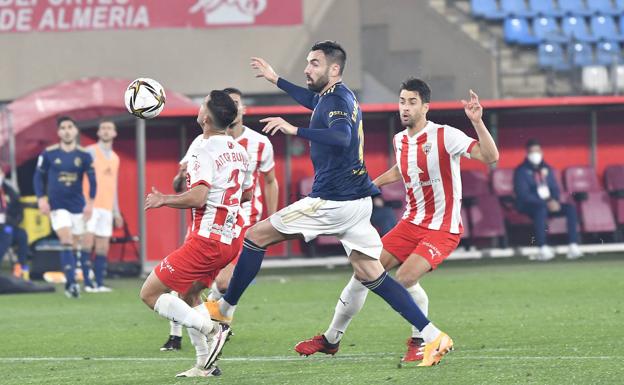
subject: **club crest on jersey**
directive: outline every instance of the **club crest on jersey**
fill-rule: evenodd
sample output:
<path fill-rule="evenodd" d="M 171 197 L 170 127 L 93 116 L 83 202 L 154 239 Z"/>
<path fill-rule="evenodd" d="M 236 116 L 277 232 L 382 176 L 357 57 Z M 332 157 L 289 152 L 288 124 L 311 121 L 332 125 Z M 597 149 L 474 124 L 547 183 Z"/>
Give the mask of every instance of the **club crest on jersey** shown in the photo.
<path fill-rule="evenodd" d="M 54 164 L 60 164 L 63 162 L 59 159 L 61 158 L 56 158 L 54 162 Z"/>
<path fill-rule="evenodd" d="M 80 157 L 76 157 L 74 160 L 74 164 L 76 167 L 80 167 L 82 164 L 82 159 Z"/>
<path fill-rule="evenodd" d="M 227 144 L 229 149 L 233 149 L 234 146 L 232 142 L 228 142 L 228 144 Z"/>
<path fill-rule="evenodd" d="M 422 149 L 425 154 L 426 155 L 427 155 L 431 152 L 432 146 L 433 145 L 429 142 L 422 144 Z"/>

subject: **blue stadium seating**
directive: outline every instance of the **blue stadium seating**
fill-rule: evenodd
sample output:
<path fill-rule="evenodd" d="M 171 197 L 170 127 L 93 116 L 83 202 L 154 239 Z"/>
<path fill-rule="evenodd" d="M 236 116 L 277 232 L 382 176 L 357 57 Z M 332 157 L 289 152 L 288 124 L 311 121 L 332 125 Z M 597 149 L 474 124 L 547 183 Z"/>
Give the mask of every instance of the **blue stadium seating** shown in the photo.
<path fill-rule="evenodd" d="M 571 48 L 572 50 L 572 59 L 574 66 L 580 67 L 587 66 L 594 64 L 593 54 L 592 47 L 587 43 L 576 42 Z"/>
<path fill-rule="evenodd" d="M 603 14 L 610 15 L 614 16 L 620 13 L 614 6 L 613 8 L 613 3 L 609 0 L 591 0 L 587 2 L 588 9 L 595 14 Z"/>
<path fill-rule="evenodd" d="M 568 38 L 563 35 L 560 31 L 557 23 L 555 17 L 551 17 L 541 16 L 533 19 L 533 33 L 536 38 L 542 42 L 546 41 L 559 42 L 567 42 Z"/>
<path fill-rule="evenodd" d="M 559 9 L 566 14 L 573 15 L 579 15 L 588 16 L 592 14 L 592 11 L 587 8 L 583 0 L 558 0 L 559 5 Z"/>
<path fill-rule="evenodd" d="M 622 61 L 622 53 L 620 47 L 618 43 L 614 41 L 602 41 L 597 44 L 596 53 L 596 60 L 597 64 L 608 66 L 615 64 Z"/>
<path fill-rule="evenodd" d="M 615 0 L 616 9 L 621 13 L 624 12 L 624 0 Z"/>
<path fill-rule="evenodd" d="M 514 17 L 510 17 L 505 19 L 503 27 L 504 35 L 506 43 L 513 43 L 525 45 L 536 45 L 539 41 L 531 32 L 529 25 L 528 20 L 524 18 Z"/>
<path fill-rule="evenodd" d="M 501 0 L 501 10 L 509 16 L 524 17 L 535 17 L 535 12 L 527 8 L 526 4 L 524 0 Z"/>
<path fill-rule="evenodd" d="M 473 15 L 480 17 L 492 20 L 501 20 L 505 18 L 506 14 L 499 9 L 496 0 L 471 0 L 471 7 Z"/>
<path fill-rule="evenodd" d="M 573 40 L 585 42 L 594 42 L 598 40 L 596 38 L 589 34 L 584 18 L 577 16 L 567 16 L 562 19 L 562 30 L 564 35 Z"/>
<path fill-rule="evenodd" d="M 564 50 L 561 44 L 557 43 L 541 43 L 538 48 L 538 62 L 541 67 L 547 69 L 559 70 L 561 71 L 571 69 Z"/>
<path fill-rule="evenodd" d="M 550 16 L 555 17 L 560 17 L 565 14 L 555 6 L 553 0 L 529 0 L 529 8 L 538 15 L 550 17 Z"/>
<path fill-rule="evenodd" d="M 596 15 L 590 18 L 590 25 L 593 36 L 599 39 L 603 39 L 607 40 L 616 39 L 618 34 L 615 22 L 612 16 L 604 15 Z"/>

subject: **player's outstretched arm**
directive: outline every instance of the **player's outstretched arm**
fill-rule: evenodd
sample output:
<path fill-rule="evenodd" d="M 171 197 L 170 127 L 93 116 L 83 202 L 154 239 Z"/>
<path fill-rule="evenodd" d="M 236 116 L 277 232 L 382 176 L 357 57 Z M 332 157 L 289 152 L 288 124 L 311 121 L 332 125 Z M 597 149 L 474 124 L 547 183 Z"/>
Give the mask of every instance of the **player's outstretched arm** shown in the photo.
<path fill-rule="evenodd" d="M 257 71 L 256 77 L 263 77 L 268 81 L 276 85 L 281 89 L 286 92 L 301 105 L 309 109 L 314 109 L 315 103 L 315 93 L 305 88 L 296 85 L 278 76 L 270 64 L 263 59 L 258 57 L 251 57 L 251 67 Z"/>
<path fill-rule="evenodd" d="M 180 209 L 195 208 L 199 208 L 205 205 L 209 191 L 209 187 L 203 184 L 199 184 L 188 191 L 180 194 L 172 195 L 163 194 L 152 186 L 152 191 L 145 199 L 144 208 L 147 212 L 148 209 L 157 208 L 164 206 Z"/>
<path fill-rule="evenodd" d="M 488 164 L 497 162 L 499 158 L 499 153 L 495 142 L 482 119 L 483 109 L 479 102 L 478 95 L 472 90 L 470 90 L 470 101 L 462 100 L 461 99 L 466 115 L 470 120 L 477 133 L 479 143 L 474 146 L 470 153 L 470 157 Z"/>
<path fill-rule="evenodd" d="M 39 210 L 40 210 L 41 214 L 46 215 L 50 212 L 50 208 L 48 200 L 45 196 L 44 187 L 44 177 L 47 173 L 49 165 L 47 158 L 44 154 L 39 155 L 38 161 L 33 178 L 33 185 L 35 193 L 37 197 L 37 201 Z"/>
<path fill-rule="evenodd" d="M 377 187 L 380 187 L 401 180 L 401 174 L 399 168 L 396 163 L 394 166 L 375 179 L 373 182 Z"/>

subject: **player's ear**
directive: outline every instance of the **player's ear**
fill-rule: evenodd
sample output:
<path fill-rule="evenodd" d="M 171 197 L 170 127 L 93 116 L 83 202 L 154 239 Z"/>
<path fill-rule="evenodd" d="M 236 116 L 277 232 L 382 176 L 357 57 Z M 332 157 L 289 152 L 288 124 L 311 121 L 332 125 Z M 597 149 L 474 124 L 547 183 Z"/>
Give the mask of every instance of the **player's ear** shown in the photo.
<path fill-rule="evenodd" d="M 424 103 L 423 106 L 423 112 L 426 113 L 430 110 L 429 109 L 430 104 L 428 103 Z"/>
<path fill-rule="evenodd" d="M 336 77 L 340 76 L 340 68 L 339 64 L 335 63 L 334 63 L 330 65 L 330 74 L 332 77 Z"/>

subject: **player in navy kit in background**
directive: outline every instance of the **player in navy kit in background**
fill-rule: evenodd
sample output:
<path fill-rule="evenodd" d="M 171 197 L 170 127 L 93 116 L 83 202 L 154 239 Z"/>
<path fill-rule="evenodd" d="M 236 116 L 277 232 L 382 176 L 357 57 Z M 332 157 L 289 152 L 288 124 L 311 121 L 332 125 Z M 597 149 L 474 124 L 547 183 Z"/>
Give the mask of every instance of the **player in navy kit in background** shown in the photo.
<path fill-rule="evenodd" d="M 65 294 L 71 298 L 78 298 L 80 290 L 75 280 L 75 275 L 77 252 L 81 236 L 85 230 L 85 222 L 90 217 L 96 192 L 96 182 L 91 155 L 83 148 L 77 145 L 78 129 L 73 119 L 66 117 L 61 117 L 57 119 L 59 143 L 48 147 L 39 156 L 33 182 L 40 212 L 45 215 L 50 215 L 52 227 L 61 242 L 61 262 L 66 278 Z M 84 173 L 88 177 L 90 188 L 89 198 L 86 202 L 82 190 Z M 84 278 L 86 285 L 90 284 L 88 273 Z M 83 260 L 83 264 L 88 264 L 88 260 Z"/>
<path fill-rule="evenodd" d="M 380 237 L 370 222 L 372 207 L 372 196 L 381 193 L 369 178 L 363 159 L 364 140 L 361 111 L 353 92 L 341 82 L 347 53 L 337 42 L 325 41 L 314 44 L 307 57 L 306 75 L 308 89 L 297 86 L 279 77 L 268 63 L 260 58 L 252 58 L 251 66 L 259 72 L 257 77 L 263 77 L 286 92 L 303 106 L 313 111 L 309 128 L 295 127 L 278 116 L 260 120 L 267 125 L 262 130 L 273 136 L 277 131 L 307 139 L 311 142 L 310 153 L 315 175 L 312 193 L 253 226 L 246 233 L 243 249 L 226 293 L 220 300 L 206 303 L 212 318 L 222 322 L 231 322 L 237 304 L 244 291 L 258 273 L 267 246 L 294 238 L 302 238 L 307 242 L 323 234 L 335 235 L 340 240 L 353 267 L 355 278 L 382 298 L 422 333 L 425 341 L 436 346 L 424 359 L 422 366 L 436 365 L 453 346 L 451 338 L 436 328 L 423 314 L 407 291 L 386 273 L 379 260 L 382 248 Z"/>

